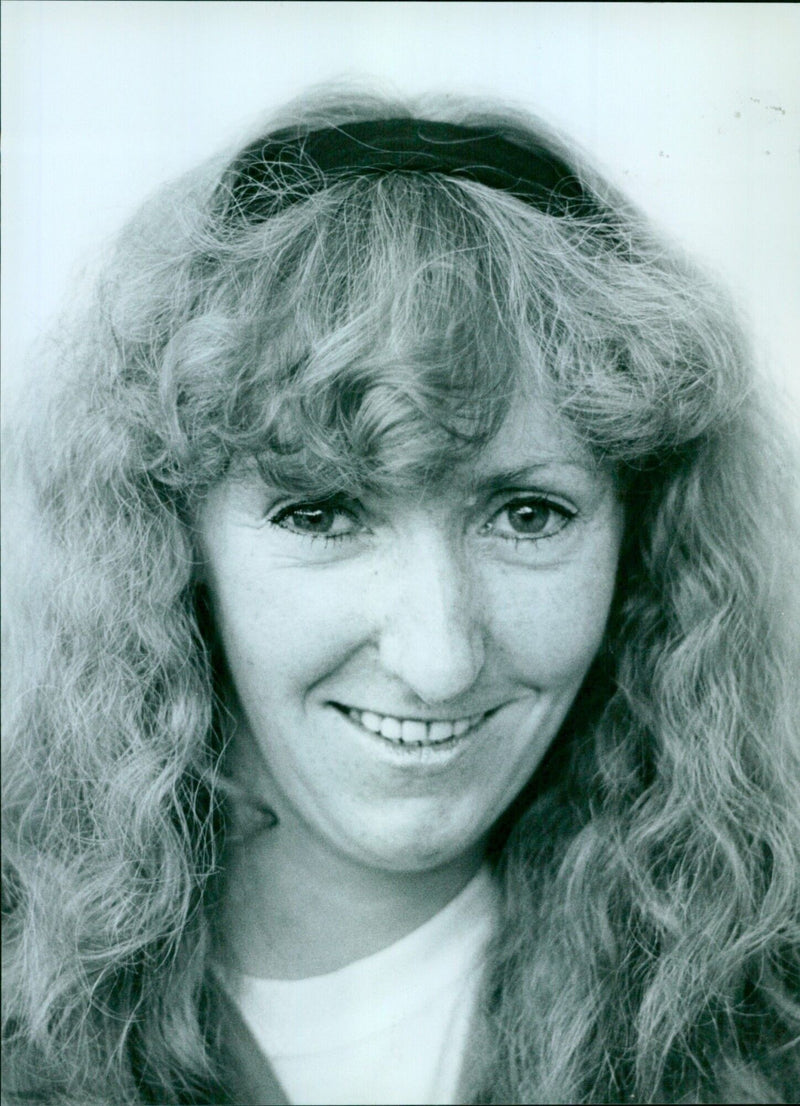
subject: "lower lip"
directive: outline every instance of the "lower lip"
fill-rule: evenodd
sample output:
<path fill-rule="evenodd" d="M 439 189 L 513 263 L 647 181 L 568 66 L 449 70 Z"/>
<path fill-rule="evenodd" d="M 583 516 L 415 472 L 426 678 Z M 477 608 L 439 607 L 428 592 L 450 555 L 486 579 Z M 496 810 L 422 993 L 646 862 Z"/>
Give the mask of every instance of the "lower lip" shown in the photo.
<path fill-rule="evenodd" d="M 367 729 L 354 720 L 345 710 L 335 707 L 336 713 L 347 722 L 354 732 L 360 736 L 370 747 L 373 751 L 378 751 L 392 763 L 418 767 L 438 767 L 448 764 L 461 755 L 469 746 L 484 723 L 492 712 L 488 712 L 472 727 L 459 736 L 455 735 L 439 742 L 426 744 L 406 743 L 388 739 Z"/>

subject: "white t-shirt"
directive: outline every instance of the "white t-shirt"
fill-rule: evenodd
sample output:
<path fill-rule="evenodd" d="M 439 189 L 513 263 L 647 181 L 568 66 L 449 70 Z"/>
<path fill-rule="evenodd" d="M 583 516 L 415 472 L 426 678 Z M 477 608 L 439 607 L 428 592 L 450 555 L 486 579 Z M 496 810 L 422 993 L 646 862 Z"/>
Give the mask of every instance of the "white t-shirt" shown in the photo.
<path fill-rule="evenodd" d="M 497 906 L 496 891 L 487 869 L 483 868 L 451 902 L 426 923 L 387 948 L 332 973 L 298 980 L 274 980 L 243 976 L 227 981 L 244 1021 L 267 1056 L 291 1103 L 301 1104 L 455 1104 L 467 1036 L 478 995 L 486 946 L 494 928 Z"/>

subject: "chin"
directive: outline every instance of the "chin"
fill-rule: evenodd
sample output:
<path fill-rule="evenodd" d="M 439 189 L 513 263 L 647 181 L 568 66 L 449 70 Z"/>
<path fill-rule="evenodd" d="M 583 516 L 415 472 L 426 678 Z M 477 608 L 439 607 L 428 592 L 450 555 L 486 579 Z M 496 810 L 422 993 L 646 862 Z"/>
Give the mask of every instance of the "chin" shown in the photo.
<path fill-rule="evenodd" d="M 461 858 L 472 857 L 483 848 L 489 831 L 473 827 L 459 831 L 453 826 L 449 832 L 444 831 L 439 819 L 434 829 L 429 823 L 403 827 L 395 827 L 390 833 L 387 826 L 375 827 L 375 833 L 353 843 L 352 855 L 360 856 L 361 862 L 386 871 L 416 873 L 431 871 L 456 862 Z"/>

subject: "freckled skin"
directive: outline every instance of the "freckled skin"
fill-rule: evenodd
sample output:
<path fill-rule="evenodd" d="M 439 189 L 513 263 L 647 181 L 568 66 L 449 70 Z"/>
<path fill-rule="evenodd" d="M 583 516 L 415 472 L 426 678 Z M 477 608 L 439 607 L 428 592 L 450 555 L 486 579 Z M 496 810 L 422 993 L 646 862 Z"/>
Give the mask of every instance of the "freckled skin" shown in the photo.
<path fill-rule="evenodd" d="M 505 428 L 478 465 L 487 472 L 522 464 L 532 455 L 556 458 L 536 480 L 579 503 L 581 515 L 564 531 L 519 553 L 500 538 L 471 534 L 472 518 L 462 525 L 466 497 L 454 490 L 445 502 L 394 505 L 393 516 L 354 548 L 323 553 L 305 537 L 263 524 L 261 500 L 249 490 L 223 484 L 212 491 L 203 513 L 202 533 L 215 616 L 248 731 L 262 753 L 269 778 L 262 781 L 269 800 L 278 792 L 322 836 L 368 863 L 399 869 L 438 863 L 484 834 L 535 768 L 568 709 L 600 644 L 611 599 L 622 524 L 610 477 L 562 463 L 572 455 L 551 426 L 536 427 L 536 413 L 526 410 Z M 331 702 L 402 716 L 460 718 L 498 707 L 467 754 L 443 772 L 407 772 L 366 757 Z"/>
<path fill-rule="evenodd" d="M 326 856 L 340 872 L 405 875 L 453 870 L 453 894 L 478 864 L 489 829 L 535 770 L 570 707 L 601 643 L 611 602 L 623 526 L 622 510 L 611 475 L 599 469 L 554 419 L 529 402 L 519 404 L 486 452 L 435 497 L 365 506 L 357 524 L 343 514 L 336 524 L 346 535 L 333 541 L 298 532 L 295 518 L 278 514 L 285 497 L 252 481 L 227 481 L 212 489 L 198 521 L 207 583 L 236 698 L 240 721 L 231 757 L 248 783 L 279 815 L 282 835 L 269 848 L 291 850 L 318 873 Z M 452 720 L 492 711 L 454 757 L 439 764 L 396 763 L 333 704 L 404 718 Z M 550 511 L 541 537 L 520 536 L 515 529 L 526 508 L 505 509 L 522 494 L 552 497 L 561 513 Z M 510 485 L 497 485 L 498 474 L 525 469 Z M 492 495 L 466 489 L 494 480 Z"/>

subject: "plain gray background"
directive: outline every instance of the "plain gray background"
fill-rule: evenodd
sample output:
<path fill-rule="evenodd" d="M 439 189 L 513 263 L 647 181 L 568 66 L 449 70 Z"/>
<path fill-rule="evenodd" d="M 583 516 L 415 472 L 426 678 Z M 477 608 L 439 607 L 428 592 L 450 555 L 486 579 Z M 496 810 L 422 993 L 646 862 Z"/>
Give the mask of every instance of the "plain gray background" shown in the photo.
<path fill-rule="evenodd" d="M 800 70 L 800 6 L 794 4 L 346 3 L 217 2 L 213 0 L 6 0 L 3 4 L 3 338 L 7 397 L 24 383 L 23 354 L 74 282 L 74 274 L 156 185 L 248 133 L 266 111 L 311 84 L 334 77 L 370 77 L 397 91 L 453 90 L 497 95 L 534 110 L 571 135 L 673 235 L 724 277 L 748 316 L 759 348 L 796 397 L 800 397 Z"/>

